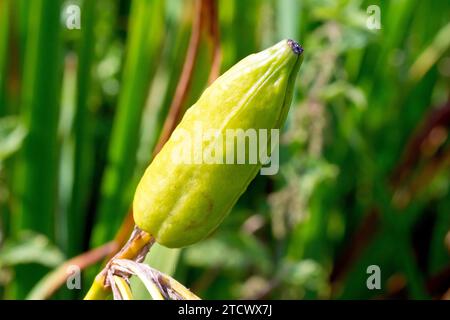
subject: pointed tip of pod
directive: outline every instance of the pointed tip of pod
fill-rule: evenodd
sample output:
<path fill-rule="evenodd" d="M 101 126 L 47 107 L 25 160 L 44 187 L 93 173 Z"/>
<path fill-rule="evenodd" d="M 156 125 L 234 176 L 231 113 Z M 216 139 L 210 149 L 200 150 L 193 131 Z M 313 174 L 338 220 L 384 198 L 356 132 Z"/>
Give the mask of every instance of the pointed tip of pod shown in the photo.
<path fill-rule="evenodd" d="M 300 55 L 302 54 L 304 50 L 302 46 L 297 42 L 291 39 L 288 39 L 287 42 L 290 47 L 295 54 Z"/>

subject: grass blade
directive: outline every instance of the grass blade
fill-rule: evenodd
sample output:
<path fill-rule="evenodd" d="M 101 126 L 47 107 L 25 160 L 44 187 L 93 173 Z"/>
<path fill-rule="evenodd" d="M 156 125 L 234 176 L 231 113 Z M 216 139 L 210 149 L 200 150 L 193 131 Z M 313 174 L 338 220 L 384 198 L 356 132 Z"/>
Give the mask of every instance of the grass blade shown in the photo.
<path fill-rule="evenodd" d="M 82 9 L 83 15 L 81 30 L 82 33 L 78 55 L 78 65 L 76 103 L 76 109 L 74 123 L 74 158 L 73 181 L 67 227 L 68 235 L 68 251 L 69 257 L 79 253 L 82 248 L 87 206 L 89 188 L 84 187 L 89 184 L 92 176 L 93 150 L 94 147 L 90 136 L 92 128 L 92 116 L 89 110 L 89 101 L 90 88 L 92 81 L 92 67 L 94 56 L 94 46 L 91 44 L 95 42 L 94 34 L 95 18 L 95 1 L 84 1 Z"/>
<path fill-rule="evenodd" d="M 23 85 L 22 89 L 21 108 L 24 124 L 28 130 L 28 134 L 24 141 L 17 176 L 18 199 L 16 215 L 13 222 L 16 230 L 29 229 L 47 235 L 49 239 L 54 239 L 54 222 L 55 208 L 57 189 L 58 148 L 57 133 L 59 114 L 59 107 L 61 72 L 60 9 L 61 2 L 52 0 L 37 0 L 29 3 L 29 9 L 33 14 L 29 15 Z M 33 267 L 33 272 L 25 271 L 22 275 L 18 269 L 17 280 L 17 298 L 23 298 L 25 294 L 40 277 L 44 272 Z"/>

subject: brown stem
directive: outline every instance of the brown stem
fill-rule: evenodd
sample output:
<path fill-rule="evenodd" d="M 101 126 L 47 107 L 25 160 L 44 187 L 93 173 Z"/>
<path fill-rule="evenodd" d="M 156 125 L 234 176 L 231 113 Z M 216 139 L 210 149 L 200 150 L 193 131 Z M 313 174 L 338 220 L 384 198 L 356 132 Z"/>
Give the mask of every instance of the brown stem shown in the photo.
<path fill-rule="evenodd" d="M 212 60 L 210 73 L 208 79 L 208 83 L 211 84 L 220 74 L 220 69 L 222 57 L 221 51 L 220 40 L 219 24 L 218 15 L 217 0 L 208 0 L 206 2 L 207 6 L 205 11 L 208 18 L 208 34 L 213 47 L 212 54 Z"/>
<path fill-rule="evenodd" d="M 169 112 L 163 127 L 162 132 L 153 153 L 155 156 L 162 148 L 162 147 L 168 139 L 175 128 L 182 114 L 183 106 L 187 96 L 193 76 L 193 72 L 196 61 L 197 61 L 200 42 L 202 23 L 202 9 L 205 3 L 205 0 L 196 0 L 195 16 L 194 21 L 192 26 L 192 30 L 186 57 L 178 84 L 176 88 L 175 94 L 170 107 Z"/>
<path fill-rule="evenodd" d="M 434 139 L 430 139 L 430 135 L 436 127 L 448 127 L 450 124 L 450 101 L 447 101 L 445 104 L 438 108 L 432 108 L 432 110 L 425 119 L 419 126 L 419 127 L 409 140 L 398 165 L 393 172 L 391 180 L 391 184 L 395 187 L 403 183 L 405 178 L 409 175 L 414 166 L 420 159 L 421 151 Z"/>
<path fill-rule="evenodd" d="M 82 270 L 96 263 L 109 254 L 117 250 L 117 245 L 113 240 L 99 247 L 79 255 L 69 260 L 64 263 L 42 280 L 38 286 L 39 290 L 31 294 L 29 298 L 34 299 L 48 299 L 65 283 L 68 277 L 67 271 L 70 266 L 76 265 L 81 270 Z"/>
<path fill-rule="evenodd" d="M 116 235 L 114 239 L 114 241 L 117 245 L 117 249 L 113 252 L 108 255 L 105 259 L 106 260 L 104 264 L 106 264 L 126 243 L 135 225 L 133 216 L 133 212 L 132 208 L 130 208 Z"/>
<path fill-rule="evenodd" d="M 363 251 L 363 250 L 371 241 L 378 230 L 380 221 L 378 211 L 373 209 L 362 222 L 355 233 L 353 235 L 350 244 L 337 260 L 330 275 L 330 282 L 335 283 L 339 283 L 353 264 L 358 258 Z"/>

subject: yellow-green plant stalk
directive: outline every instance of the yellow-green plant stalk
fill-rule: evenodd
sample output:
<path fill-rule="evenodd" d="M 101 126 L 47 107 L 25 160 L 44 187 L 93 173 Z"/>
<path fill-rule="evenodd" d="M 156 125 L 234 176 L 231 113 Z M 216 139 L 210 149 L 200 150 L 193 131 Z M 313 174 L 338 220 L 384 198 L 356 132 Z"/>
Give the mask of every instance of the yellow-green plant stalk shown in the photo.
<path fill-rule="evenodd" d="M 194 153 L 192 162 L 174 161 L 174 156 L 179 150 L 190 147 L 182 137 L 188 135 L 195 137 L 199 126 L 204 130 L 213 129 L 218 134 L 196 146 L 196 150 L 217 150 L 217 146 L 228 130 L 266 129 L 270 135 L 271 129 L 279 129 L 285 121 L 292 98 L 295 79 L 302 60 L 303 49 L 293 40 L 284 40 L 271 47 L 243 59 L 220 77 L 206 89 L 197 102 L 188 110 L 168 141 L 147 169 L 137 188 L 133 203 L 134 218 L 138 227 L 152 235 L 157 242 L 168 247 L 182 247 L 193 244 L 209 235 L 222 221 L 256 175 L 261 166 L 261 162 L 240 164 L 218 163 L 208 164 L 198 160 L 199 155 Z M 224 145 L 222 158 L 234 157 L 235 146 Z"/>

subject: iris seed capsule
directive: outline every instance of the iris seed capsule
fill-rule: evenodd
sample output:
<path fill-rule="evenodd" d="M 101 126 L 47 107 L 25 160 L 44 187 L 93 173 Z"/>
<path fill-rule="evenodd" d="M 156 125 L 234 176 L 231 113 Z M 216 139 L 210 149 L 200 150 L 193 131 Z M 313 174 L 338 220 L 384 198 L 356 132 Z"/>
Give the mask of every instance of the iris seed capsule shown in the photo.
<path fill-rule="evenodd" d="M 136 224 L 143 230 L 151 234 L 159 244 L 172 248 L 188 246 L 204 238 L 214 231 L 226 216 L 261 168 L 261 163 L 205 163 L 201 161 L 176 161 L 173 155 L 186 147 L 186 141 L 180 138 L 187 135 L 195 137 L 197 127 L 201 126 L 203 130 L 213 130 L 216 134 L 194 147 L 209 151 L 218 146 L 219 136 L 224 137 L 228 129 L 245 131 L 249 129 L 259 130 L 264 129 L 269 133 L 274 129 L 279 129 L 284 122 L 291 103 L 296 76 L 302 60 L 303 48 L 294 40 L 284 40 L 265 50 L 251 55 L 239 62 L 221 76 L 207 88 L 196 103 L 187 112 L 167 142 L 146 170 L 138 185 L 133 202 L 133 213 Z M 223 159 L 236 150 L 226 145 L 221 149 Z M 199 157 L 194 151 L 194 157 Z"/>

